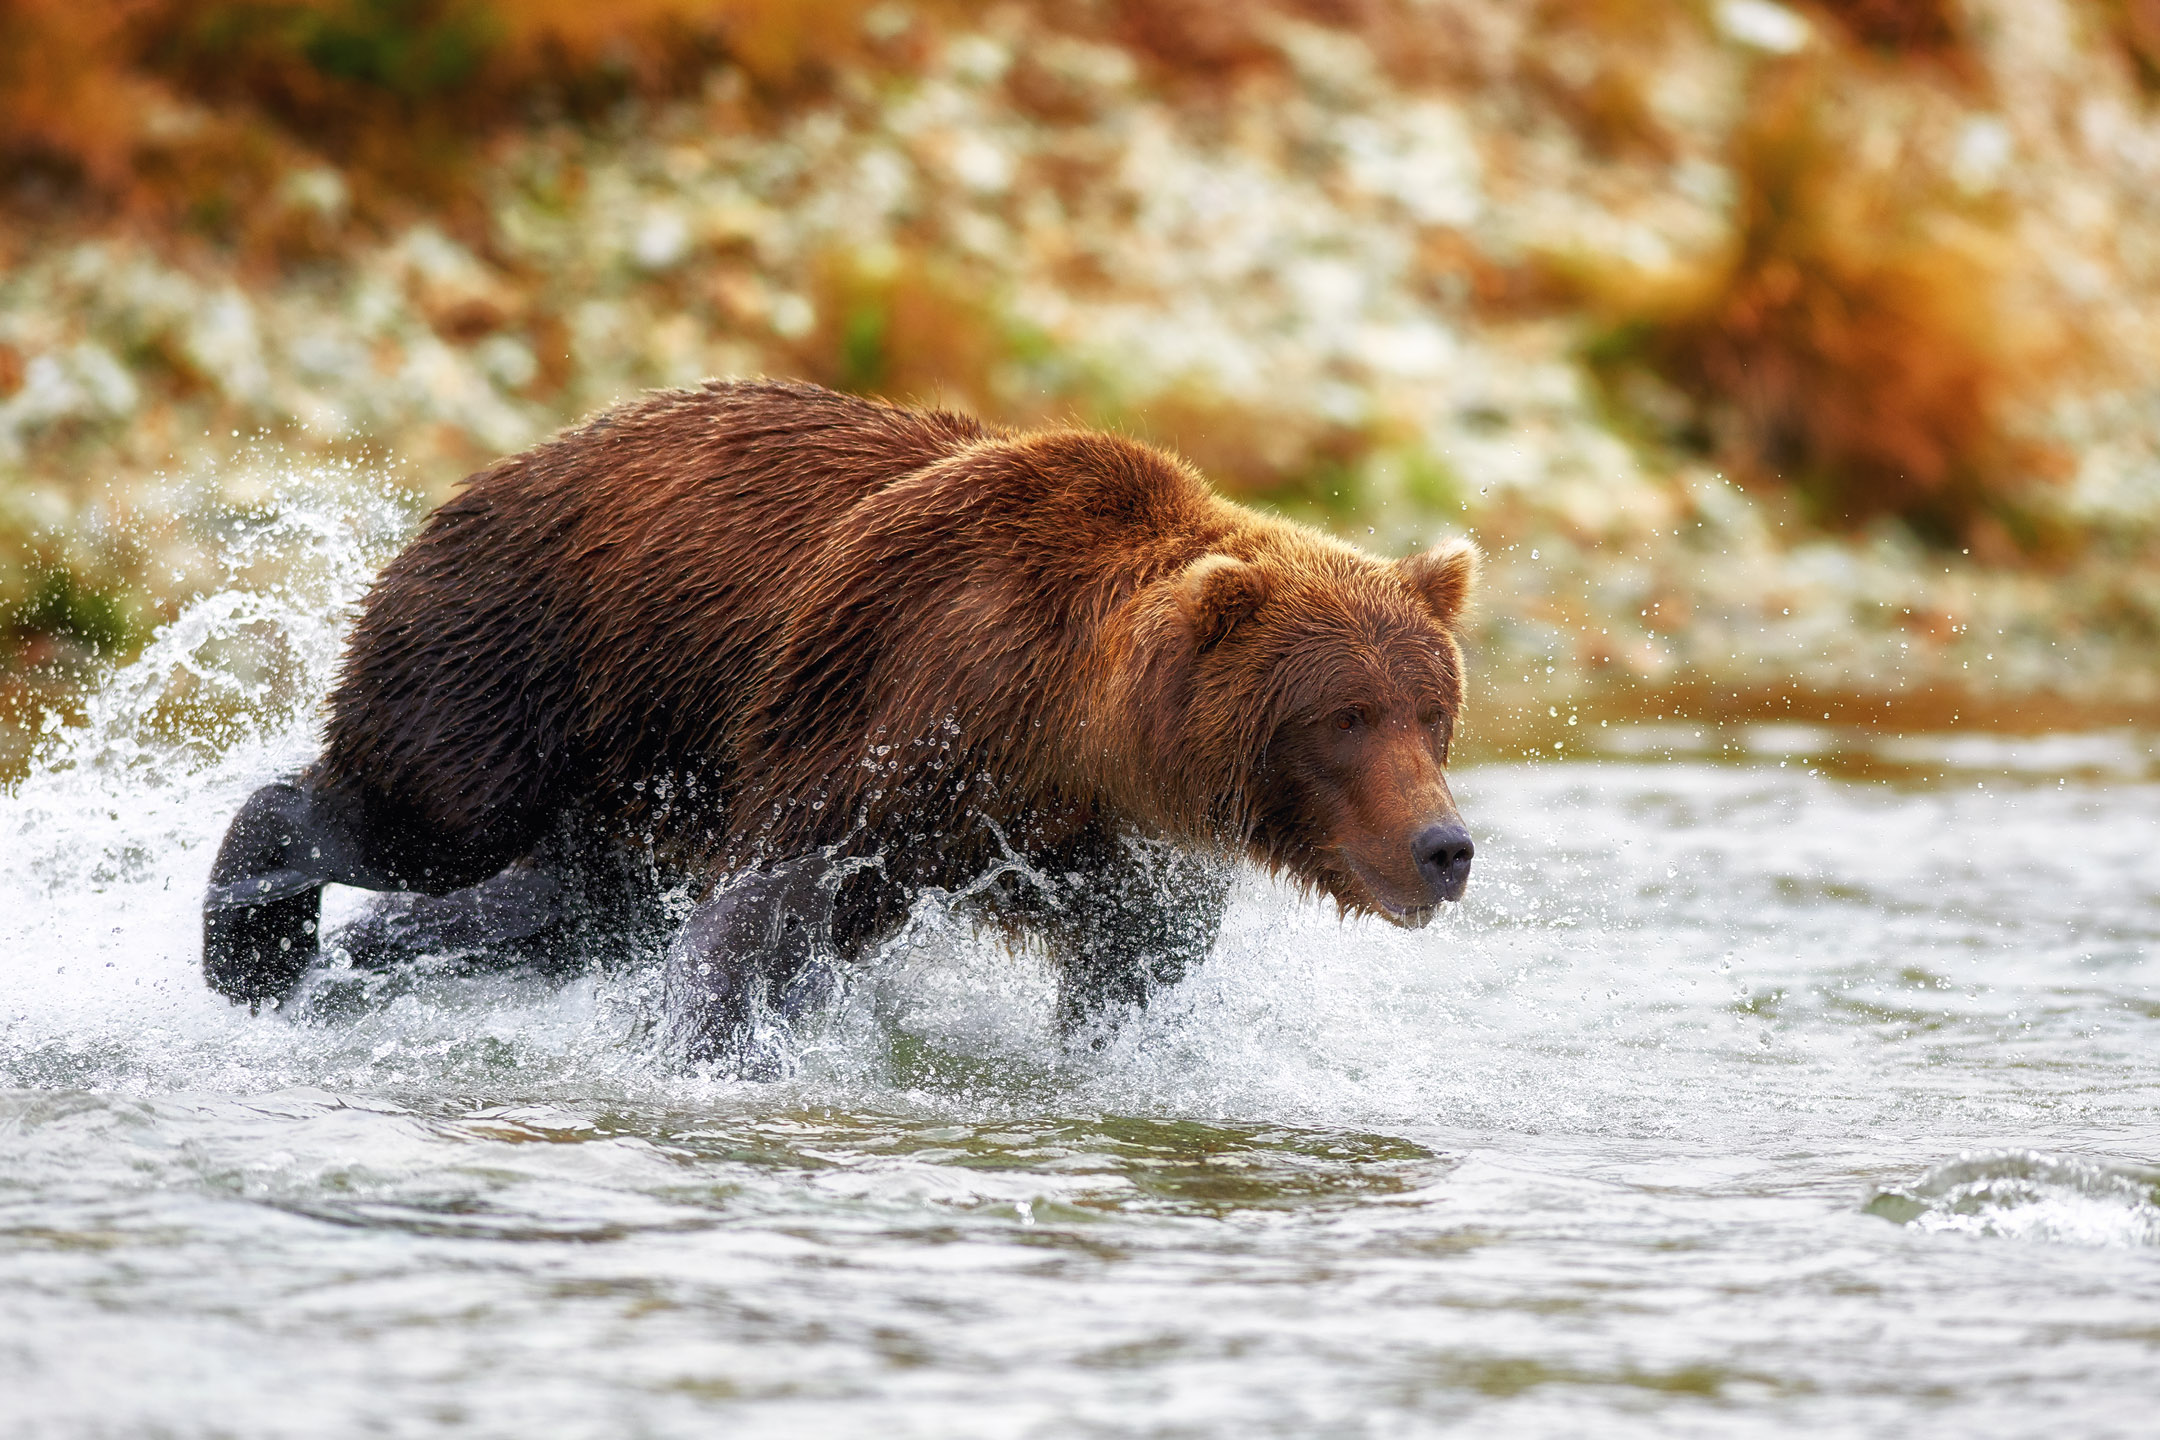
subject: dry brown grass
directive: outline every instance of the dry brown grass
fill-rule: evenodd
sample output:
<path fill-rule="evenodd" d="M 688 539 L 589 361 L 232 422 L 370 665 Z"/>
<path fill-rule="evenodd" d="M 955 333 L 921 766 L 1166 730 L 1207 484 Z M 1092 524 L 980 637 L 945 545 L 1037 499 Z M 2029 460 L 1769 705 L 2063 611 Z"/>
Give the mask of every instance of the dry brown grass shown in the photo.
<path fill-rule="evenodd" d="M 1606 157 L 1667 161 L 1673 157 L 1673 141 L 1655 114 L 1648 97 L 1664 47 L 1685 13 L 1671 0 L 1540 0 L 1533 10 L 1527 41 L 1517 61 L 1524 82 L 1565 120 L 1593 152 Z"/>
<path fill-rule="evenodd" d="M 794 349 L 792 371 L 836 388 L 906 402 L 938 403 L 984 414 L 1010 414 L 996 390 L 997 368 L 1011 356 L 1012 344 L 992 303 L 951 264 L 912 250 L 867 254 L 829 253 L 818 265 L 814 299 L 818 323 Z"/>
<path fill-rule="evenodd" d="M 2100 0 L 2101 17 L 2118 48 L 2131 65 L 2132 71 L 2142 88 L 2151 93 L 2160 93 L 2160 0 Z"/>
<path fill-rule="evenodd" d="M 1953 0 L 1812 0 L 1816 7 L 1831 16 L 1847 34 L 1860 44 L 1878 50 L 1903 54 L 1948 54 L 1964 44 L 1958 9 Z"/>
<path fill-rule="evenodd" d="M 1276 8 L 1263 3 L 1239 3 L 1235 0 L 1121 0 L 1115 7 L 1114 34 L 1129 48 L 1171 72 L 1188 76 L 1217 77 L 1278 65 L 1280 57 L 1267 32 Z"/>
<path fill-rule="evenodd" d="M 1104 0 L 1096 5 L 1035 0 L 1032 7 L 1043 27 L 1119 44 L 1139 60 L 1155 82 L 1189 90 L 1204 90 L 1254 77 L 1281 73 L 1286 68 L 1282 42 L 1286 22 L 1354 32 L 1366 41 L 1379 64 L 1398 80 L 1413 82 L 1470 78 L 1476 69 L 1453 6 L 1417 0 Z"/>
<path fill-rule="evenodd" d="M 859 58 L 863 0 L 401 0 L 13 0 L 0 11 L 0 209 L 19 220 L 43 210 L 110 212 L 283 259 L 306 258 L 338 244 L 340 227 L 418 206 L 474 229 L 476 166 L 493 131 L 540 116 L 594 117 L 630 95 L 683 90 L 722 60 L 741 67 L 763 93 L 784 96 Z M 300 172 L 329 166 L 342 174 L 344 204 L 293 204 L 286 181 Z"/>
<path fill-rule="evenodd" d="M 1984 226 L 1962 212 L 1944 186 L 1907 166 L 1874 171 L 1855 163 L 1853 139 L 1835 123 L 1824 71 L 1804 65 L 1763 86 L 1730 158 L 1742 188 L 1738 234 L 1723 260 L 1696 272 L 1658 277 L 1591 272 L 1585 288 L 1612 321 L 1591 357 L 1621 407 L 1674 439 L 1706 448 L 1753 482 L 1788 486 L 1820 523 L 1843 529 L 1894 514 L 1930 541 L 1971 546 L 1994 558 L 2048 551 L 2060 537 L 2046 522 L 2045 488 L 2064 468 L 2057 453 L 2011 428 L 2014 398 L 2048 359 L 2038 342 L 2015 331 L 1999 302 L 2001 248 Z M 1644 374 L 1677 391 L 1685 415 L 1663 414 L 1639 399 Z"/>

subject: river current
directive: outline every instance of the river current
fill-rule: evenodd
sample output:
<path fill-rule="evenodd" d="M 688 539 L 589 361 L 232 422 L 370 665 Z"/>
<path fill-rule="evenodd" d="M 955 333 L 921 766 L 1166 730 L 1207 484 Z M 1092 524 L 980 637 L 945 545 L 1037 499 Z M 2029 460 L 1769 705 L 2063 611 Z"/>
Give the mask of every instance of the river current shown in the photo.
<path fill-rule="evenodd" d="M 0 794 L 0 1425 L 6 1436 L 972 1436 L 2148 1434 L 2160 1392 L 2160 769 L 2151 735 L 1867 736 L 1789 726 L 1592 728 L 1585 759 L 1463 767 L 1455 787 L 1480 849 L 1468 900 L 1410 935 L 1247 881 L 1210 963 L 1098 1051 L 1061 1046 L 1041 965 L 933 924 L 855 976 L 834 1007 L 793 1036 L 791 1078 L 751 1084 L 690 1072 L 653 1051 L 648 956 L 607 956 L 565 975 L 478 973 L 449 962 L 386 978 L 330 971 L 285 1012 L 250 1016 L 201 985 L 198 904 L 215 842 L 248 791 L 306 756 L 346 605 L 383 550 L 338 520 L 293 516 L 231 533 L 232 584 L 192 605 Z"/>

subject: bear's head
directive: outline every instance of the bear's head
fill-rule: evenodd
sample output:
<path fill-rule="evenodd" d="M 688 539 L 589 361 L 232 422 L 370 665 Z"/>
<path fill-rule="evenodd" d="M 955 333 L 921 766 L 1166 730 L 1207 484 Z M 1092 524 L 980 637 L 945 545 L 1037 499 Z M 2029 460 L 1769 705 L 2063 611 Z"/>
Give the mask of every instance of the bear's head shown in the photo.
<path fill-rule="evenodd" d="M 1334 898 L 1346 911 L 1373 912 L 1407 928 L 1424 924 L 1440 903 L 1462 897 L 1474 849 L 1443 773 L 1463 701 L 1463 661 L 1456 637 L 1474 583 L 1479 553 L 1467 541 L 1449 541 L 1399 562 L 1381 562 L 1307 532 L 1291 539 L 1278 532 L 1269 543 L 1233 547 L 1243 554 L 1211 552 L 1189 562 L 1170 582 L 1184 630 L 1187 707 L 1181 724 L 1187 780 L 1215 790 L 1209 828 L 1243 843 L 1256 860 Z"/>

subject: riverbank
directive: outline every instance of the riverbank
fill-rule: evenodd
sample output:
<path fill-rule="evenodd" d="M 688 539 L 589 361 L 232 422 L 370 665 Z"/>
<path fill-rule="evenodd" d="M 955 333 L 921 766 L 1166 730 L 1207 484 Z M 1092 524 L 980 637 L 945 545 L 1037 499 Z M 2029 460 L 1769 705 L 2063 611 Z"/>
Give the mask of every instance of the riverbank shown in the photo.
<path fill-rule="evenodd" d="M 1392 552 L 1455 530 L 1477 536 L 1493 561 L 1472 647 L 1499 745 L 1551 744 L 1539 725 L 1579 709 L 1755 715 L 1786 707 L 1990 718 L 2023 729 L 2060 715 L 2143 717 L 2160 701 L 2160 128 L 2132 35 L 2072 0 L 1962 6 L 1941 27 L 1889 34 L 1829 8 L 1644 3 L 1632 29 L 1597 5 L 1514 8 L 1455 0 L 1363 12 L 1171 7 L 1153 29 L 1122 8 L 835 9 L 859 39 L 818 80 L 787 84 L 727 55 L 666 93 L 632 90 L 602 111 L 489 131 L 457 204 L 383 198 L 379 176 L 299 144 L 222 231 L 79 205 L 13 206 L 0 294 L 0 591 L 13 762 L 48 715 L 79 713 L 80 682 L 217 585 L 226 537 L 347 485 L 392 487 L 415 516 L 467 471 L 630 393 L 713 375 L 786 374 L 904 399 L 939 399 L 1004 422 L 1112 424 L 1180 448 L 1228 490 Z M 227 122 L 219 102 L 176 92 L 168 132 Z"/>

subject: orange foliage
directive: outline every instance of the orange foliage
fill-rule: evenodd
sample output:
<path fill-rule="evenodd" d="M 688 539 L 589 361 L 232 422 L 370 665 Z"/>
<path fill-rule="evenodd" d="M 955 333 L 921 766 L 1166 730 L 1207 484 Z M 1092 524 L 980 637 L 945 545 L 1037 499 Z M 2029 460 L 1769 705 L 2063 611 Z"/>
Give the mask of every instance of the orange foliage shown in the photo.
<path fill-rule="evenodd" d="M 0 11 L 0 134 L 10 149 L 74 163 L 108 184 L 124 180 L 142 111 L 159 90 L 152 80 L 126 72 L 119 58 L 125 51 L 129 27 L 153 0 L 99 5 L 73 0 L 15 0 Z"/>
<path fill-rule="evenodd" d="M 0 10 L 0 175 L 43 175 L 47 186 L 229 240 L 264 240 L 277 254 L 306 253 L 318 241 L 270 201 L 282 176 L 327 162 L 343 170 L 362 212 L 400 196 L 453 211 L 470 197 L 475 142 L 496 127 L 541 112 L 595 114 L 626 95 L 684 89 L 718 61 L 736 63 L 765 91 L 788 90 L 854 57 L 865 0 L 308 0 L 13 0 Z"/>
<path fill-rule="evenodd" d="M 817 324 L 798 346 L 794 369 L 835 388 L 907 402 L 939 403 L 984 413 L 996 411 L 996 369 L 1011 349 L 987 298 L 953 269 L 916 253 L 878 256 L 827 255 L 817 269 Z"/>
<path fill-rule="evenodd" d="M 2007 412 L 2016 391 L 2038 363 L 2033 348 L 2011 332 L 1996 301 L 1998 275 L 1985 245 L 1945 239 L 1944 214 L 1911 175 L 1866 175 L 1825 121 L 1818 77 L 1802 73 L 1769 88 L 1737 140 L 1733 164 L 1743 187 L 1740 234 L 1725 265 L 1661 295 L 1617 295 L 1623 317 L 1592 358 L 1610 381 L 1641 365 L 1694 399 L 1713 445 L 1744 475 L 1789 486 L 1821 522 L 1848 527 L 1889 513 L 1935 541 L 2033 549 L 2046 542 L 2032 490 L 2061 472 L 2057 455 L 2009 429 Z"/>
<path fill-rule="evenodd" d="M 1216 76 L 1274 64 L 1279 57 L 1265 30 L 1274 17 L 1271 6 L 1228 0 L 1122 0 L 1116 7 L 1118 37 L 1130 48 L 1179 73 Z"/>
<path fill-rule="evenodd" d="M 1206 83 L 1281 70 L 1285 58 L 1281 46 L 1284 22 L 1302 23 L 1355 32 L 1363 37 L 1382 66 L 1401 81 L 1463 75 L 1463 46 L 1449 11 L 1413 0 L 1111 0 L 1101 25 L 1088 5 L 1038 3 L 1036 7 L 1047 24 L 1079 33 L 1096 32 L 1150 63 L 1159 76 Z"/>
<path fill-rule="evenodd" d="M 513 65 L 530 69 L 559 57 L 582 67 L 625 56 L 656 74 L 672 63 L 662 50 L 667 41 L 688 35 L 711 35 L 723 43 L 728 57 L 765 85 L 789 86 L 807 73 L 852 55 L 866 0 L 613 0 L 601 5 L 588 0 L 519 0 L 502 12 L 504 52 Z"/>
<path fill-rule="evenodd" d="M 1533 9 L 1531 39 L 1518 61 L 1525 81 L 1548 101 L 1595 153 L 1611 157 L 1636 156 L 1664 162 L 1672 158 L 1673 144 L 1649 103 L 1648 93 L 1678 11 L 1672 0 L 1543 0 Z"/>
<path fill-rule="evenodd" d="M 2105 14 L 2117 44 L 2130 61 L 2140 83 L 2149 91 L 2160 92 L 2160 0 L 2106 0 Z"/>
<path fill-rule="evenodd" d="M 1902 53 L 1938 53 L 1952 51 L 1962 43 L 1955 8 L 1950 0 L 1814 0 L 1819 7 L 1831 14 L 1856 41 L 1872 48 Z"/>

